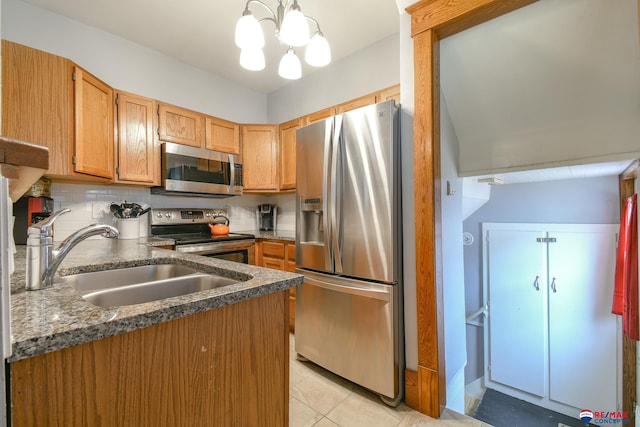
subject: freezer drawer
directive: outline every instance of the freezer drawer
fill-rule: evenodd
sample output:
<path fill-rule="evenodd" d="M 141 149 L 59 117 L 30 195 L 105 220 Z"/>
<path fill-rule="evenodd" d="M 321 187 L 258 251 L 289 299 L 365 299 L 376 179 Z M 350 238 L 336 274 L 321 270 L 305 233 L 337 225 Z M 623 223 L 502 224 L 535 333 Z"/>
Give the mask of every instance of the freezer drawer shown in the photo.
<path fill-rule="evenodd" d="M 347 379 L 394 400 L 399 393 L 399 360 L 402 360 L 401 333 L 398 318 L 398 300 L 400 296 L 399 285 L 383 285 L 298 270 L 305 275 L 305 284 L 297 289 L 296 297 L 295 346 L 296 352 L 315 363 Z"/>

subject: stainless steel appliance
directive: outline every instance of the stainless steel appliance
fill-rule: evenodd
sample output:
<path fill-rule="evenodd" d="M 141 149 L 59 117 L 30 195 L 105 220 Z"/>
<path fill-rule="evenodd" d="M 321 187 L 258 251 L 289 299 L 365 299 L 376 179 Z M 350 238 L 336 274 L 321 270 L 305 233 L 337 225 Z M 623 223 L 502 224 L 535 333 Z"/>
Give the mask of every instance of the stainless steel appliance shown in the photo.
<path fill-rule="evenodd" d="M 295 349 L 298 354 L 337 374 L 378 393 L 385 403 L 396 406 L 403 394 L 404 352 L 401 273 L 400 156 L 398 137 L 398 109 L 393 100 L 355 110 L 303 127 L 297 131 L 296 258 L 298 272 L 305 275 L 305 284 L 296 291 Z"/>
<path fill-rule="evenodd" d="M 152 187 L 151 192 L 155 194 L 212 197 L 226 197 L 242 195 L 243 183 L 241 159 L 238 155 L 193 147 L 166 142 L 162 144 L 161 150 L 162 180 L 162 186 Z"/>
<path fill-rule="evenodd" d="M 7 358 L 11 356 L 10 300 L 10 275 L 13 269 L 13 246 L 12 237 L 13 206 L 9 196 L 8 179 L 0 175 L 0 328 L 2 335 L 0 344 L 0 348 L 3 358 Z M 0 426 L 6 426 L 8 407 L 5 392 L 6 388 L 5 381 L 5 370 L 3 367 L 0 371 Z"/>
<path fill-rule="evenodd" d="M 277 226 L 277 206 L 269 204 L 262 204 L 257 207 L 256 214 L 258 223 L 258 227 L 260 231 L 275 231 Z"/>
<path fill-rule="evenodd" d="M 228 222 L 226 209 L 192 209 L 164 208 L 164 209 L 151 209 L 150 228 L 151 236 L 162 236 L 174 240 L 176 251 L 250 264 L 254 264 L 255 246 L 255 240 L 254 235 L 248 234 L 231 233 L 221 236 L 213 236 L 208 224 L 224 223 Z"/>

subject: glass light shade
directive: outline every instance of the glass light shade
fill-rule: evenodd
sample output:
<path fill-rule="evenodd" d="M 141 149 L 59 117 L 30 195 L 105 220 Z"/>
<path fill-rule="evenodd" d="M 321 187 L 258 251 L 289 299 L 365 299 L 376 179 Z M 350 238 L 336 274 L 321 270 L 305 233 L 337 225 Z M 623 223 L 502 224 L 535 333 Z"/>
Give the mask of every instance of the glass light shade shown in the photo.
<path fill-rule="evenodd" d="M 309 34 L 309 27 L 306 18 L 295 2 L 292 7 L 285 15 L 281 25 L 279 37 L 283 44 L 296 47 L 303 46 L 309 42 L 310 35 Z"/>
<path fill-rule="evenodd" d="M 278 74 L 282 77 L 286 79 L 294 80 L 300 78 L 302 73 L 300 60 L 299 59 L 291 48 L 287 52 L 281 59 L 279 65 Z"/>
<path fill-rule="evenodd" d="M 331 59 L 331 51 L 327 40 L 320 32 L 316 32 L 307 45 L 305 53 L 305 61 L 310 65 L 317 67 L 323 67 L 330 63 Z"/>
<path fill-rule="evenodd" d="M 242 49 L 249 48 L 263 48 L 265 44 L 264 34 L 258 21 L 249 10 L 243 14 L 243 15 L 237 22 L 235 30 L 235 42 L 238 47 Z"/>
<path fill-rule="evenodd" d="M 245 48 L 241 49 L 240 58 L 240 65 L 244 68 L 251 71 L 262 71 L 265 67 L 265 58 L 263 50 L 260 48 Z"/>

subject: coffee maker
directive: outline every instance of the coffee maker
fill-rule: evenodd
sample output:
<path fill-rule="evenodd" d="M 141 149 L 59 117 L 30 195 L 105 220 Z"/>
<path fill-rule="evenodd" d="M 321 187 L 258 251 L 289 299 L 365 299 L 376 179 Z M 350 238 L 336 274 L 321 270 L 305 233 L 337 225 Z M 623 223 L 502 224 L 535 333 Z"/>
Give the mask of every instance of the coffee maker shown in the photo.
<path fill-rule="evenodd" d="M 259 231 L 276 231 L 277 213 L 277 206 L 269 204 L 262 204 L 258 206 L 256 212 Z"/>

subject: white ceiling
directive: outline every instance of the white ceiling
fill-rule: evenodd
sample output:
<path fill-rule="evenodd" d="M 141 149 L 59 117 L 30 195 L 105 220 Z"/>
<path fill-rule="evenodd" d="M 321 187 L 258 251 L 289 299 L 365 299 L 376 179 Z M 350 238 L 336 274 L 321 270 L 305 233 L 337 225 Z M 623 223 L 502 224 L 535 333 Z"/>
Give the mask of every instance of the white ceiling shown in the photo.
<path fill-rule="evenodd" d="M 278 61 L 286 50 L 273 35 L 275 27 L 270 21 L 262 24 L 266 40 L 265 53 L 267 64 L 263 72 L 246 71 L 238 65 L 239 51 L 234 42 L 234 27 L 245 6 L 245 0 L 23 0 L 30 3 L 92 26 L 161 52 L 188 64 L 211 72 L 261 92 L 269 93 L 290 83 L 277 75 Z M 303 13 L 317 20 L 331 47 L 334 62 L 399 31 L 399 15 L 395 0 L 297 0 Z M 250 8 L 258 19 L 267 16 L 267 11 L 253 4 Z M 303 62 L 304 51 L 296 51 L 303 63 L 303 76 L 316 70 Z M 277 0 L 263 0 L 274 11 L 277 6 Z"/>
<path fill-rule="evenodd" d="M 638 17 L 636 0 L 541 0 L 524 8 L 445 39 L 441 43 L 441 87 L 462 153 L 471 153 L 476 146 L 501 148 L 505 141 L 517 140 L 545 128 L 553 128 L 554 124 L 589 118 L 604 118 L 620 116 L 640 117 L 640 49 L 638 43 Z M 598 165 L 585 165 L 501 174 L 507 183 L 618 174 L 630 164 L 632 160 Z"/>

